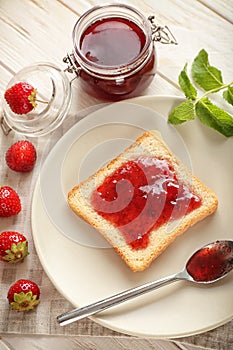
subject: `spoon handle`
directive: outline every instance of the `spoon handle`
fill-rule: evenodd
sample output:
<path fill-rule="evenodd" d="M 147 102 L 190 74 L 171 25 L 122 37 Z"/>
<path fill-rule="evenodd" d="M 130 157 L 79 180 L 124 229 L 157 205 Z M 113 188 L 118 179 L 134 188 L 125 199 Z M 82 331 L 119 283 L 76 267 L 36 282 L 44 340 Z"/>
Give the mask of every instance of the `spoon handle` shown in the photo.
<path fill-rule="evenodd" d="M 158 280 L 147 283 L 112 296 L 91 304 L 78 309 L 75 309 L 71 311 L 58 316 L 57 319 L 58 323 L 62 326 L 66 325 L 73 322 L 77 321 L 83 318 L 88 317 L 102 311 L 131 299 L 138 296 L 173 282 L 178 280 L 187 278 L 185 271 L 162 278 Z"/>

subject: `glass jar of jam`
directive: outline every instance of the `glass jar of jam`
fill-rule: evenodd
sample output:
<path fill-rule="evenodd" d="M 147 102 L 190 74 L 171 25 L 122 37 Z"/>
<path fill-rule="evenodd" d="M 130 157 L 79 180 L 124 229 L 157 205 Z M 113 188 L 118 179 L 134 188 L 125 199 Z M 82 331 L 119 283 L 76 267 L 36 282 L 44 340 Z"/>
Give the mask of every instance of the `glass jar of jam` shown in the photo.
<path fill-rule="evenodd" d="M 70 70 L 75 71 L 80 78 L 81 86 L 87 93 L 97 98 L 113 101 L 132 97 L 140 95 L 148 86 L 151 82 L 156 72 L 157 62 L 156 52 L 154 44 L 153 29 L 151 20 L 153 16 L 148 19 L 136 9 L 130 6 L 123 4 L 110 4 L 94 7 L 82 15 L 75 24 L 73 31 L 73 53 L 65 58 L 65 62 L 70 63 Z"/>

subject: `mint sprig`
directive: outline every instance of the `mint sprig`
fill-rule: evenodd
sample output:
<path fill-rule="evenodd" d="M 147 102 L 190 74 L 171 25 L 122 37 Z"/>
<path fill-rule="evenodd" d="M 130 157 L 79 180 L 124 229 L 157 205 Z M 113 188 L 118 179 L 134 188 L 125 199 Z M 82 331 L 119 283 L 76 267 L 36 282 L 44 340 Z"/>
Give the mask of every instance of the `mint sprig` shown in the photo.
<path fill-rule="evenodd" d="M 224 84 L 221 71 L 215 67 L 210 65 L 207 52 L 205 50 L 201 50 L 193 62 L 191 69 L 193 84 L 187 73 L 187 62 L 179 75 L 179 84 L 187 99 L 187 100 L 172 110 L 173 111 L 169 114 L 168 121 L 172 124 L 181 124 L 189 120 L 193 120 L 196 116 L 205 125 L 214 129 L 227 137 L 233 136 L 233 117 L 225 111 L 211 102 L 208 95 L 224 90 L 223 93 L 223 97 L 229 104 L 233 105 L 233 81 L 228 84 Z M 206 92 L 199 98 L 198 94 L 195 84 Z"/>

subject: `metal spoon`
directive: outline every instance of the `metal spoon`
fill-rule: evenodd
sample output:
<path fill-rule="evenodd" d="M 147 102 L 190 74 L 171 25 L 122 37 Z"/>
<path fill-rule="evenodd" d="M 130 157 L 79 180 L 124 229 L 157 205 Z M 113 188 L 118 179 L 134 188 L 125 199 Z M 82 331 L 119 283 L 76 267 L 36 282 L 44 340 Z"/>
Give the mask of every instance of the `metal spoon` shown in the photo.
<path fill-rule="evenodd" d="M 215 282 L 227 275 L 233 268 L 233 241 L 227 240 L 222 241 L 216 241 L 204 246 L 193 254 L 188 261 L 183 271 L 142 285 L 125 291 L 89 305 L 60 315 L 57 318 L 58 323 L 62 326 L 66 325 L 97 313 L 128 300 L 163 286 L 179 280 L 186 280 L 197 283 L 207 284 Z"/>

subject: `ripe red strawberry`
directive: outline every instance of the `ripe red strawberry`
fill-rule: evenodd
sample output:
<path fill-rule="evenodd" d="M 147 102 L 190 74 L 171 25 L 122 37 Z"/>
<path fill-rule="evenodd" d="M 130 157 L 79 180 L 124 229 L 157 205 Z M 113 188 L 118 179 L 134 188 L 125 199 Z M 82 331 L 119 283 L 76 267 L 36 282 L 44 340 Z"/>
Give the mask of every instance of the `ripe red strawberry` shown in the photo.
<path fill-rule="evenodd" d="M 5 231 L 0 234 L 0 260 L 11 263 L 16 263 L 23 260 L 29 253 L 28 252 L 28 242 L 26 238 L 23 234 L 20 233 L 15 231 Z"/>
<path fill-rule="evenodd" d="M 33 169 L 37 157 L 35 148 L 32 143 L 26 140 L 22 140 L 15 143 L 11 146 L 9 148 L 6 153 L 5 158 L 7 165 L 13 170 L 19 172 L 27 172 Z"/>
<path fill-rule="evenodd" d="M 0 217 L 7 217 L 18 214 L 21 210 L 21 204 L 20 199 L 16 191 L 9 186 L 0 186 Z"/>
<path fill-rule="evenodd" d="M 40 290 L 38 286 L 35 282 L 29 280 L 23 279 L 19 279 L 21 280 L 16 281 L 9 289 L 7 296 L 10 305 L 13 310 L 22 311 L 27 311 L 31 310 L 39 304 Z"/>
<path fill-rule="evenodd" d="M 26 114 L 28 113 L 36 107 L 36 97 L 37 91 L 34 87 L 29 84 L 25 82 L 20 82 L 7 89 L 4 95 L 5 99 L 9 105 L 12 111 L 17 114 Z"/>

